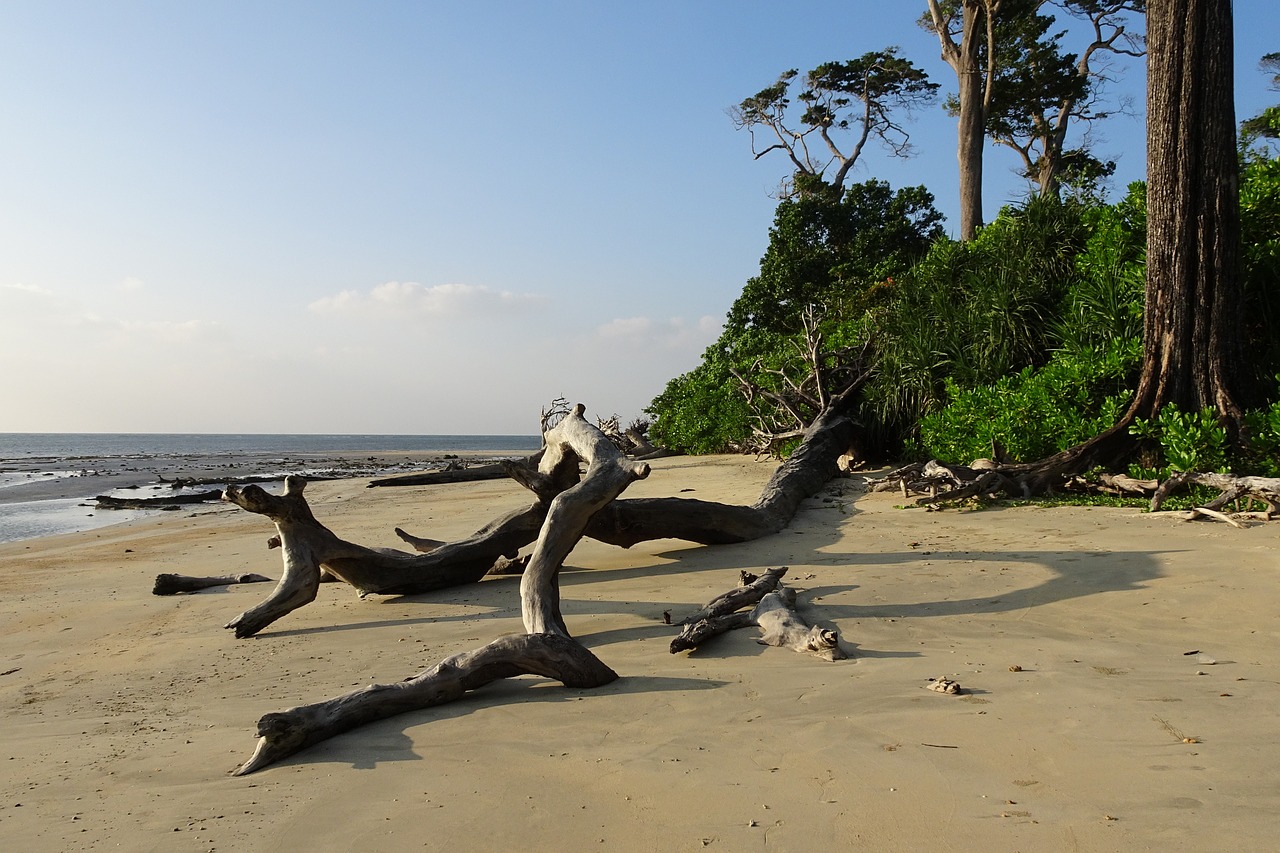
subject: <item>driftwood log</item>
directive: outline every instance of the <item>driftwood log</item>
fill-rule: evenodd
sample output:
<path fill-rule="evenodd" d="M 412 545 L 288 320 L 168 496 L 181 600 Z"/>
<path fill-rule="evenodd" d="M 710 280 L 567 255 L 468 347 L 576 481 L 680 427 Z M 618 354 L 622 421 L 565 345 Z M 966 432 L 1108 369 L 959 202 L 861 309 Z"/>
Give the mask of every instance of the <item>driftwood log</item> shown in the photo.
<path fill-rule="evenodd" d="M 536 469 L 517 462 L 504 463 L 510 477 L 533 492 L 534 503 L 500 517 L 465 539 L 434 546 L 427 554 L 361 546 L 341 539 L 317 520 L 302 495 L 307 480 L 296 476 L 287 478 L 283 495 L 271 495 L 257 485 L 227 487 L 222 499 L 273 520 L 280 538 L 284 572 L 278 585 L 268 598 L 225 625 L 241 638 L 252 636 L 284 615 L 314 600 L 322 570 L 355 587 L 362 594 L 414 594 L 480 581 L 500 559 L 515 559 L 521 549 L 536 540 L 558 495 L 579 483 L 578 459 L 560 455 L 551 465 L 544 456 Z M 802 503 L 839 472 L 837 461 L 850 445 L 855 428 L 845 413 L 857 388 L 851 388 L 835 400 L 811 425 L 799 447 L 779 466 L 756 501 L 749 505 L 734 505 L 684 498 L 611 499 L 599 503 L 583 520 L 585 536 L 624 548 L 652 539 L 673 538 L 709 545 L 749 541 L 784 530 Z M 623 459 L 619 451 L 617 466 L 642 464 Z M 411 543 L 418 538 L 402 532 L 401 536 Z"/>
<path fill-rule="evenodd" d="M 578 642 L 558 634 L 528 634 L 502 637 L 478 649 L 451 656 L 433 668 L 404 681 L 387 685 L 374 685 L 322 702 L 264 715 L 258 722 L 259 741 L 252 757 L 233 773 L 238 776 L 249 774 L 319 742 L 368 723 L 411 711 L 447 703 L 495 680 L 530 674 L 552 678 L 571 688 L 594 688 L 617 680 L 617 674 Z"/>
<path fill-rule="evenodd" d="M 564 559 L 579 540 L 592 514 L 650 471 L 647 464 L 626 460 L 612 443 L 582 418 L 583 408 L 580 404 L 544 434 L 545 451 L 536 476 L 550 481 L 577 480 L 573 485 L 560 490 L 551 502 L 521 583 L 521 609 L 527 635 L 501 638 L 481 648 L 447 658 L 434 668 L 396 685 L 376 685 L 329 700 L 263 716 L 258 723 L 259 742 L 253 755 L 235 774 L 246 775 L 310 745 L 369 722 L 450 701 L 495 680 L 531 673 L 555 679 L 569 687 L 591 688 L 612 682 L 618 675 L 572 638 L 560 612 L 558 577 Z M 286 526 L 277 520 L 286 553 L 292 548 Z M 586 475 L 579 480 L 579 462 L 586 464 Z"/>
<path fill-rule="evenodd" d="M 199 591 L 204 589 L 237 584 L 272 582 L 273 579 L 259 574 L 247 573 L 235 575 L 198 577 L 169 573 L 163 573 L 156 576 L 153 588 L 153 595 L 164 596 Z"/>
<path fill-rule="evenodd" d="M 184 505 L 216 501 L 222 498 L 223 490 L 211 490 L 205 492 L 161 497 L 139 498 L 124 498 L 108 496 L 98 496 L 94 498 L 98 508 L 107 509 L 162 509 Z"/>
<path fill-rule="evenodd" d="M 366 487 L 382 487 L 432 485 L 480 481 L 505 478 L 511 475 L 503 461 L 470 466 L 451 463 L 444 468 L 438 470 L 399 475 L 370 480 Z M 526 460 L 526 464 L 537 465 L 537 455 Z"/>
<path fill-rule="evenodd" d="M 840 646 L 838 631 L 809 625 L 796 611 L 796 594 L 794 589 L 782 585 L 781 580 L 787 571 L 786 567 L 767 570 L 764 575 L 757 577 L 744 574 L 742 585 L 719 596 L 684 621 L 684 629 L 670 644 L 671 654 L 694 649 L 711 638 L 735 629 L 755 625 L 763 630 L 759 643 L 813 655 L 829 661 L 846 659 L 848 655 Z M 750 606 L 750 611 L 741 610 Z"/>

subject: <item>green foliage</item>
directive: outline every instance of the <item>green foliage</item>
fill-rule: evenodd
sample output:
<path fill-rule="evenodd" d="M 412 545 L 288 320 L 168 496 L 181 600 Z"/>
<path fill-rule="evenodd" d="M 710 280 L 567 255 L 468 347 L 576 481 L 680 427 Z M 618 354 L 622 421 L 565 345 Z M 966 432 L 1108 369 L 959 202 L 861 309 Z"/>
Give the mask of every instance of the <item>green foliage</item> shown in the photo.
<path fill-rule="evenodd" d="M 1121 339 L 1104 350 L 1081 353 L 1058 352 L 1043 368 L 1029 367 L 989 384 L 963 389 L 951 379 L 945 380 L 950 405 L 920 420 L 921 450 L 930 457 L 963 463 L 988 456 L 997 441 L 1014 460 L 1033 461 L 1078 444 L 1115 423 L 1132 393 L 1128 386 L 1138 362 L 1139 348 L 1136 339 Z"/>
<path fill-rule="evenodd" d="M 1244 343 L 1252 373 L 1243 377 L 1245 398 L 1251 406 L 1260 405 L 1274 390 L 1270 380 L 1280 368 L 1280 335 L 1275 334 L 1280 325 L 1280 160 L 1263 156 L 1248 163 L 1242 168 L 1240 179 L 1242 250 L 1241 262 L 1244 311 Z"/>
<path fill-rule="evenodd" d="M 941 238 L 919 263 L 894 283 L 887 303 L 873 312 L 870 322 L 878 358 L 878 374 L 868 389 L 866 419 L 909 432 L 923 415 L 937 410 L 948 400 L 947 379 L 959 390 L 989 384 L 1012 372 L 1044 364 L 1055 341 L 1054 322 L 1077 279 L 1075 260 L 1086 244 L 1090 227 L 1089 206 L 1052 199 L 1033 199 L 1021 208 L 1009 208 L 967 244 Z"/>
<path fill-rule="evenodd" d="M 807 305 L 842 306 L 857 312 L 876 299 L 876 283 L 904 272 L 941 235 L 942 216 L 933 205 L 933 196 L 921 186 L 894 190 L 884 181 L 871 180 L 842 190 L 832 187 L 781 202 L 776 210 L 768 247 L 760 263 L 760 274 L 750 279 L 728 314 L 725 332 L 732 340 L 751 328 L 789 336 L 800 329 L 799 315 Z"/>
<path fill-rule="evenodd" d="M 740 449 L 750 434 L 748 409 L 723 356 L 714 344 L 704 356 L 704 360 L 693 370 L 671 380 L 663 391 L 645 409 L 653 418 L 650 428 L 650 438 L 658 445 L 674 451 L 691 454 L 717 453 Z"/>
<path fill-rule="evenodd" d="M 675 380 L 645 409 L 654 419 L 652 436 L 666 447 L 694 454 L 744 447 L 752 436 L 750 414 L 732 370 L 737 370 L 769 390 L 781 390 L 779 372 L 794 376 L 805 368 L 794 338 L 802 328 L 801 315 L 809 304 L 823 306 L 821 332 L 831 348 L 857 345 L 862 339 L 860 320 L 867 306 L 885 298 L 885 283 L 906 270 L 941 233 L 941 216 L 932 205 L 932 196 L 921 187 L 893 190 L 886 183 L 872 180 L 841 190 L 827 185 L 779 204 L 759 275 L 750 280 L 730 310 L 722 337 L 705 352 L 700 366 Z"/>
<path fill-rule="evenodd" d="M 1166 470 L 1210 472 L 1227 470 L 1227 435 L 1212 409 L 1206 408 L 1198 412 L 1182 412 L 1175 404 L 1163 407 L 1154 420 L 1136 419 L 1130 429 L 1132 435 L 1159 442 Z"/>
<path fill-rule="evenodd" d="M 1249 446 L 1245 459 L 1246 470 L 1268 477 L 1280 477 L 1280 400 L 1276 400 L 1268 408 L 1255 410 L 1246 413 L 1245 424 L 1248 432 Z"/>
<path fill-rule="evenodd" d="M 1085 208 L 1085 220 L 1089 235 L 1083 251 L 1075 258 L 1075 269 L 1059 314 L 1052 324 L 1052 333 L 1060 347 L 1068 351 L 1083 352 L 1107 346 L 1113 341 L 1139 339 L 1142 333 L 1145 277 L 1146 200 L 1144 183 L 1132 184 L 1125 198 L 1114 206 L 1100 205 Z"/>

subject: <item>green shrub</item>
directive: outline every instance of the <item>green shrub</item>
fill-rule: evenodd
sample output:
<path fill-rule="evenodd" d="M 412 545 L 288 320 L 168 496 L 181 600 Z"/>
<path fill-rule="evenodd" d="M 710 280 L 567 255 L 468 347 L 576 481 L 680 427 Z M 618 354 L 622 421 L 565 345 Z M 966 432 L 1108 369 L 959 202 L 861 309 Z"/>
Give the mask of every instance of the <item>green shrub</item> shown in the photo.
<path fill-rule="evenodd" d="M 1159 471 L 1162 478 L 1172 471 L 1191 472 L 1227 471 L 1227 435 L 1212 409 L 1206 408 L 1197 412 L 1182 412 L 1176 405 L 1170 404 L 1162 408 L 1154 420 L 1136 419 L 1129 430 L 1131 434 L 1159 442 L 1165 467 Z"/>
<path fill-rule="evenodd" d="M 1028 368 L 990 384 L 962 390 L 952 379 L 945 381 L 950 404 L 920 420 L 920 447 L 927 455 L 948 461 L 965 462 L 990 455 L 993 443 L 997 441 L 1014 460 L 1033 461 L 1074 446 L 1116 423 L 1131 394 L 1129 385 L 1139 358 L 1139 345 L 1135 338 L 1114 342 L 1106 350 L 1056 354 L 1043 368 Z"/>

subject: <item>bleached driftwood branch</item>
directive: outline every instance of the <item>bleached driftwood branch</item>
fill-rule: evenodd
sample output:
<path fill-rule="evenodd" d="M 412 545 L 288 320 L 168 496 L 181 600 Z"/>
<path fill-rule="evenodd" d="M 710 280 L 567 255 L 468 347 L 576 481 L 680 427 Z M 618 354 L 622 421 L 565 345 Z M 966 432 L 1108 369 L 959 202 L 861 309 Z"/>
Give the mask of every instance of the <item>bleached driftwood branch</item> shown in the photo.
<path fill-rule="evenodd" d="M 480 648 L 447 658 L 434 668 L 398 684 L 373 686 L 322 702 L 263 716 L 258 723 L 259 742 L 253 756 L 236 773 L 243 776 L 320 741 L 369 722 L 450 701 L 495 680 L 531 673 L 553 678 L 570 687 L 594 688 L 615 680 L 618 675 L 572 638 L 560 612 L 558 577 L 564 559 L 578 542 L 592 514 L 623 491 L 631 483 L 650 474 L 647 464 L 630 461 L 596 428 L 584 421 L 580 404 L 544 433 L 545 450 L 537 473 L 549 482 L 579 477 L 579 462 L 586 463 L 585 477 L 553 497 L 521 583 L 521 606 L 527 635 L 503 637 Z M 294 537 L 286 536 L 287 527 L 277 520 L 286 551 Z"/>
<path fill-rule="evenodd" d="M 758 642 L 816 656 L 830 661 L 846 659 L 847 655 L 840 646 L 838 631 L 809 625 L 796 611 L 796 595 L 794 590 L 780 583 L 788 568 L 781 567 L 769 570 L 763 575 L 748 581 L 744 572 L 744 584 L 717 597 L 684 621 L 685 627 L 669 646 L 672 654 L 696 648 L 710 638 L 734 629 L 755 625 L 762 629 Z M 752 611 L 741 611 L 748 606 L 752 606 Z"/>

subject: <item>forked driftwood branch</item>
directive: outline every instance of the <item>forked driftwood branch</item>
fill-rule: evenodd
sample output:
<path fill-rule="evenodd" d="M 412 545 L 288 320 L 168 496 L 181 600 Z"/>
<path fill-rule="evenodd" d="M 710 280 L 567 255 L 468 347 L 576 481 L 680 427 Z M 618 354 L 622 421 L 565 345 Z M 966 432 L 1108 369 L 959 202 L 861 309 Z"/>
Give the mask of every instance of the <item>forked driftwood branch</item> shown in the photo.
<path fill-rule="evenodd" d="M 228 489 L 224 498 L 250 511 L 267 515 L 277 526 L 286 574 L 268 599 L 227 625 L 246 637 L 314 597 L 323 570 L 367 592 L 419 591 L 478 580 L 498 556 L 512 557 L 518 545 L 536 540 L 521 582 L 521 610 L 527 634 L 500 638 L 482 648 L 450 657 L 437 666 L 399 684 L 373 686 L 325 701 L 263 716 L 258 723 L 259 742 L 252 758 L 236 771 L 238 776 L 254 772 L 299 750 L 367 722 L 449 701 L 496 679 L 529 673 L 557 679 L 567 686 L 586 688 L 607 684 L 618 676 L 571 637 L 560 611 L 558 577 L 563 560 L 583 535 L 626 547 L 647 539 L 675 537 L 708 544 L 746 541 L 783 530 L 803 501 L 839 472 L 835 462 L 849 445 L 853 426 L 844 414 L 853 391 L 837 397 L 806 433 L 804 443 L 777 469 L 754 505 L 736 506 L 672 498 L 625 501 L 616 498 L 630 483 L 650 473 L 646 464 L 626 458 L 599 430 L 585 422 L 580 404 L 553 425 L 544 420 L 545 451 L 537 469 L 513 465 L 509 474 L 536 495 L 534 506 L 506 515 L 462 542 L 442 544 L 401 533 L 403 539 L 428 551 L 416 554 L 361 546 L 341 540 L 315 519 L 303 496 L 305 479 L 289 477 L 284 495 L 270 495 L 256 486 Z M 835 632 L 811 628 L 794 614 L 794 600 L 774 592 L 762 596 L 748 616 L 765 631 L 762 640 L 822 655 L 821 643 L 830 643 L 828 660 L 843 656 Z"/>
<path fill-rule="evenodd" d="M 243 776 L 315 743 L 368 722 L 451 701 L 494 680 L 530 673 L 553 678 L 570 687 L 597 687 L 615 680 L 618 675 L 572 638 L 560 612 L 558 577 L 564 559 L 581 537 L 591 515 L 636 481 L 649 475 L 649 465 L 625 459 L 617 448 L 596 428 L 584 421 L 580 404 L 544 434 L 545 450 L 537 473 L 551 482 L 579 477 L 579 463 L 586 463 L 586 475 L 553 497 L 521 583 L 521 608 L 527 635 L 500 638 L 483 647 L 448 658 L 434 668 L 396 685 L 376 685 L 316 704 L 263 716 L 258 723 L 259 742 L 253 756 L 235 772 Z M 292 541 L 277 518 L 286 551 Z"/>

